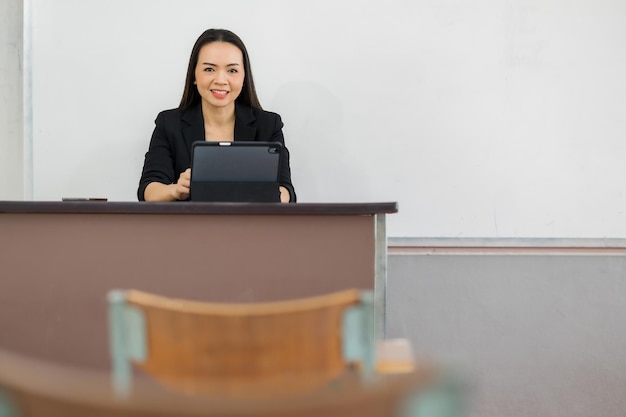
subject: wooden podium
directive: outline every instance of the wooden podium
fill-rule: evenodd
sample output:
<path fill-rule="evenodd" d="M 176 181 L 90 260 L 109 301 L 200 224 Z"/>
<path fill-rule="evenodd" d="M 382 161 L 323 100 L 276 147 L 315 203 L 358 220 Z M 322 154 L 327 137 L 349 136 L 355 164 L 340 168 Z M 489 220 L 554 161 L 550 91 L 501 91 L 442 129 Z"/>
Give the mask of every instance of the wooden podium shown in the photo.
<path fill-rule="evenodd" d="M 75 365 L 99 368 L 109 367 L 106 305 L 105 294 L 112 288 L 134 288 L 170 296 L 209 301 L 243 302 L 277 300 L 315 295 L 347 288 L 375 288 L 377 338 L 384 335 L 387 247 L 384 215 L 397 212 L 397 203 L 347 204 L 295 204 L 99 202 L 80 202 L 0 202 L 0 347 L 23 354 Z"/>

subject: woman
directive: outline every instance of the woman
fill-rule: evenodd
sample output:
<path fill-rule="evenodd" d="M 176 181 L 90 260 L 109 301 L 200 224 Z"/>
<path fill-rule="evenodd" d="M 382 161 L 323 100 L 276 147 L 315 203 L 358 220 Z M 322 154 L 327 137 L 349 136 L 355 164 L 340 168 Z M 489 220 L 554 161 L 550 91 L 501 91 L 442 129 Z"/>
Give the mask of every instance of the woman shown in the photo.
<path fill-rule="evenodd" d="M 241 39 L 234 33 L 221 29 L 209 29 L 198 38 L 191 52 L 183 95 L 178 108 L 161 112 L 155 120 L 156 125 L 145 160 L 138 190 L 139 201 L 172 201 L 188 199 L 191 174 L 191 145 L 196 140 L 218 141 L 263 141 L 285 143 L 282 131 L 283 124 L 279 115 L 262 109 L 256 93 L 247 51 Z M 291 180 L 288 149 L 283 146 L 280 161 L 279 183 L 281 202 L 296 202 L 296 195 Z"/>

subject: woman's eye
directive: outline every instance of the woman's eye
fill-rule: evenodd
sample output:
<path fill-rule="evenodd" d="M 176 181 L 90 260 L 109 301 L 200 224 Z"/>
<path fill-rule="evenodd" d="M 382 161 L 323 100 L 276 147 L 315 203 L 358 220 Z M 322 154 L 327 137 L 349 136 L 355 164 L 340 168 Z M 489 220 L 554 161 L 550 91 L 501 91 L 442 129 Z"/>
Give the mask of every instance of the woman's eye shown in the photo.
<path fill-rule="evenodd" d="M 208 67 L 203 70 L 206 72 L 213 72 L 214 70 L 213 68 L 209 67 Z"/>
<path fill-rule="evenodd" d="M 238 73 L 238 70 L 236 69 L 229 69 L 229 72 L 232 73 Z"/>

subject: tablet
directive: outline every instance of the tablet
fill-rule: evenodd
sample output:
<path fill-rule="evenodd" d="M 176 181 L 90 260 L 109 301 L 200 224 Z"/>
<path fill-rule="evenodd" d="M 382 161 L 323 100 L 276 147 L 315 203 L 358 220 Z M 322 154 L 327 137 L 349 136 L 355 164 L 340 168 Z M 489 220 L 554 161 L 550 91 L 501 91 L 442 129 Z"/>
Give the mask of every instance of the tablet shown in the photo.
<path fill-rule="evenodd" d="M 199 141 L 192 144 L 192 152 L 190 201 L 229 202 L 280 202 L 279 180 L 278 182 L 280 157 L 282 145 L 277 142 L 215 142 Z"/>

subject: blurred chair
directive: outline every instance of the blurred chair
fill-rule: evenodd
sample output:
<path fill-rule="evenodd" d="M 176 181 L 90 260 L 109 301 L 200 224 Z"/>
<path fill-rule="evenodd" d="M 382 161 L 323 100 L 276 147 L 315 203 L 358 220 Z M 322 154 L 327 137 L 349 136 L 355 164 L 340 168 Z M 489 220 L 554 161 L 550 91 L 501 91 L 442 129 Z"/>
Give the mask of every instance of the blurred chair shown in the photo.
<path fill-rule="evenodd" d="M 133 408 L 118 402 L 111 389 L 110 374 L 103 371 L 82 370 L 27 357 L 0 350 L 0 417 L 142 417 L 146 417 L 153 414 L 131 412 Z"/>
<path fill-rule="evenodd" d="M 448 383 L 434 367 L 419 367 L 413 372 L 373 381 L 369 384 L 352 383 L 343 385 L 338 389 L 316 391 L 303 396 L 281 398 L 247 399 L 218 399 L 185 395 L 156 384 L 150 379 L 137 380 L 132 392 L 122 400 L 111 391 L 109 372 L 78 369 L 15 355 L 0 350 L 0 417 L 295 417 L 458 417 L 463 415 L 456 387 Z"/>
<path fill-rule="evenodd" d="M 249 398 L 269 396 L 285 396 L 305 393 L 322 388 L 330 384 L 339 384 L 355 371 L 362 378 L 372 377 L 374 361 L 373 312 L 373 297 L 370 291 L 348 290 L 315 297 L 283 301 L 258 303 L 210 303 L 164 297 L 135 290 L 114 290 L 109 293 L 110 346 L 112 357 L 113 384 L 118 394 L 127 396 L 133 385 L 133 365 L 170 388 L 184 393 L 227 398 Z"/>

